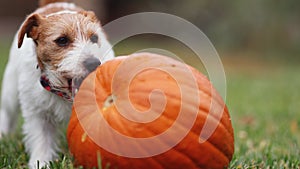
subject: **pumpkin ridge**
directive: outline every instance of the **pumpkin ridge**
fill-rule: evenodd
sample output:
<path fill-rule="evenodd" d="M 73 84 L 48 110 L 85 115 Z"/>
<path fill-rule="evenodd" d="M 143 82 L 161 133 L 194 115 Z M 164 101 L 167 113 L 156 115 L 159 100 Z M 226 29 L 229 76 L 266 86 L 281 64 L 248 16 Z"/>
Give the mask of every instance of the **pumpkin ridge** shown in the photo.
<path fill-rule="evenodd" d="M 129 128 L 125 128 L 123 127 L 121 126 L 126 126 L 125 122 L 126 123 L 124 120 L 117 120 L 115 124 L 114 122 L 115 126 L 115 127 L 110 126 L 115 130 L 115 131 L 122 135 L 124 135 L 128 137 L 133 137 L 128 135 L 130 134 L 127 133 L 130 133 L 131 130 L 127 129 Z M 107 118 L 113 118 L 113 116 L 116 116 L 114 114 L 110 115 L 112 114 L 105 116 L 103 115 L 103 117 L 105 121 L 109 124 L 109 123 Z M 115 105 L 112 106 L 107 109 L 116 109 L 115 106 Z M 118 128 L 122 128 L 122 130 L 123 130 L 123 133 L 119 131 L 118 131 L 117 127 Z M 111 110 L 114 112 L 118 114 L 121 114 L 117 111 L 115 111 Z M 127 119 L 121 115 L 120 115 L 121 117 Z M 104 114 L 102 113 L 104 112 L 100 112 L 100 113 Z M 124 134 L 125 132 L 126 134 Z"/>
<path fill-rule="evenodd" d="M 226 107 L 224 101 L 220 100 L 219 98 L 220 96 L 215 92 L 217 91 L 208 92 L 210 91 L 200 90 L 200 88 L 198 88 L 198 92 L 201 92 L 198 94 L 200 95 L 200 93 L 205 94 L 204 95 L 209 97 L 211 101 L 213 100 L 220 105 L 224 105 L 224 107 Z M 214 92 L 215 93 L 215 97 L 212 97 L 212 94 L 210 93 Z M 210 89 L 215 90 L 213 87 Z M 201 101 L 201 96 L 200 98 L 200 103 Z"/>
<path fill-rule="evenodd" d="M 224 152 L 218 149 L 218 147 L 217 147 L 209 141 L 204 142 L 208 144 L 206 145 L 210 147 L 207 149 L 211 149 L 215 150 L 216 154 L 214 155 L 219 157 L 217 158 L 220 159 L 220 156 L 223 157 L 223 161 L 222 159 L 223 163 L 225 159 L 225 161 L 231 161 L 229 160 L 233 157 L 228 157 Z M 180 150 L 176 150 L 179 149 L 176 145 L 174 149 L 179 152 L 180 152 L 186 156 L 188 156 L 187 152 L 185 152 L 189 150 L 184 151 Z M 191 160 L 199 165 L 199 163 L 197 163 L 199 159 L 196 158 L 192 156 L 190 156 L 190 158 Z M 194 133 L 190 133 L 194 136 L 196 136 L 196 138 L 199 136 Z M 201 164 L 204 165 L 206 164 Z"/>
<path fill-rule="evenodd" d="M 101 69 L 99 68 L 101 67 L 98 68 L 99 70 L 96 74 L 95 80 L 95 84 L 96 82 L 100 83 L 98 84 L 99 86 L 97 86 L 98 89 L 99 87 L 100 85 L 103 91 L 104 90 L 105 91 L 107 95 L 111 95 L 112 93 L 111 88 L 109 88 L 110 85 L 110 87 L 112 86 L 111 81 L 107 81 L 107 79 L 110 79 L 106 77 L 109 76 L 109 71 L 108 73 L 106 73 L 108 72 Z M 95 87 L 95 91 L 96 93 L 96 85 Z M 103 72 L 107 72 L 105 73 Z"/>
<path fill-rule="evenodd" d="M 225 157 L 225 159 L 229 160 L 228 156 L 222 151 L 217 147 L 209 141 L 206 141 L 207 144 L 211 146 L 210 147 L 214 149 L 215 150 L 224 157 Z M 180 141 L 175 147 L 175 148 L 167 150 L 166 152 L 162 153 L 163 154 L 169 152 L 171 150 L 173 150 L 179 153 L 180 154 L 184 154 L 185 157 L 187 157 L 187 159 L 190 159 L 190 161 L 197 162 L 198 159 L 192 160 L 194 159 L 188 158 L 188 156 L 187 153 L 183 153 L 182 151 L 176 149 L 176 147 L 180 145 Z M 193 132 L 190 132 L 191 134 L 196 136 L 197 137 L 199 136 Z M 153 132 L 153 130 L 149 129 L 149 131 L 155 134 L 157 133 Z M 166 145 L 168 144 L 165 144 L 165 141 L 162 140 L 162 142 Z M 188 134 L 187 135 L 182 139 L 186 139 L 186 138 Z M 195 165 L 195 163 L 192 164 Z M 183 128 L 185 127 L 180 127 Z M 206 164 L 201 164 L 204 165 Z M 180 126 L 182 126 L 181 124 Z M 198 162 L 197 164 L 199 164 Z"/>
<path fill-rule="evenodd" d="M 221 128 L 219 129 L 225 132 L 225 134 L 227 134 L 228 136 L 232 135 L 232 127 L 231 129 L 227 129 L 221 121 L 216 128 L 216 130 L 219 126 Z M 200 117 L 201 116 L 207 117 L 207 114 L 203 113 L 199 113 L 201 112 L 198 113 Z M 216 120 L 215 117 L 211 116 L 213 121 L 216 122 L 218 122 L 217 118 Z M 232 150 L 233 147 L 230 146 L 225 149 L 231 148 L 230 149 Z M 218 147 L 219 149 L 223 149 L 222 146 L 220 148 L 219 147 L 215 145 L 213 146 Z M 191 133 L 195 133 L 194 131 Z"/>
<path fill-rule="evenodd" d="M 231 133 L 228 128 L 227 130 L 227 127 L 229 126 L 225 126 L 221 121 L 222 120 L 218 120 L 215 116 L 211 115 L 210 116 L 214 121 L 219 122 L 220 126 L 221 124 L 222 126 L 227 133 Z M 201 111 L 203 113 L 200 113 L 200 111 L 198 113 L 199 114 L 202 114 L 206 117 L 208 117 L 209 113 L 205 113 L 205 111 L 209 110 L 201 106 L 199 106 L 199 110 L 200 110 L 203 110 Z M 222 117 L 224 113 L 226 113 L 225 109 L 222 114 Z"/>
<path fill-rule="evenodd" d="M 167 96 L 171 96 L 173 100 L 173 97 L 175 99 L 179 99 L 180 98 L 179 96 L 178 98 L 176 94 L 168 93 L 163 92 L 163 94 L 165 94 Z M 130 91 L 130 94 L 143 93 L 147 93 L 151 94 L 151 92 L 145 91 L 138 91 L 134 90 L 136 91 Z M 154 89 L 150 91 L 156 90 Z"/>
<path fill-rule="evenodd" d="M 176 149 L 174 148 L 175 149 L 171 149 L 161 154 L 171 153 L 172 150 L 173 151 L 175 152 L 172 152 L 172 154 L 175 153 L 182 158 L 184 158 L 188 161 L 190 165 L 193 165 L 193 168 L 198 169 L 199 167 L 195 165 L 196 164 L 192 162 L 195 162 L 185 154 L 184 154 Z M 164 163 L 160 161 L 162 160 L 158 160 L 162 167 L 162 163 Z M 171 155 L 173 156 L 175 155 Z"/>
<path fill-rule="evenodd" d="M 200 163 L 202 164 L 196 163 L 197 162 L 199 161 L 197 160 L 195 160 L 189 157 L 187 153 L 183 153 L 182 151 L 178 150 L 175 148 L 174 148 L 171 150 L 178 152 L 178 154 L 183 154 L 181 155 L 189 159 L 189 161 L 191 161 L 193 165 L 194 165 L 196 169 L 205 169 L 205 164 Z"/>
<path fill-rule="evenodd" d="M 222 152 L 220 148 L 219 150 L 219 147 L 214 144 L 210 141 L 207 140 L 207 142 L 211 145 L 217 150 L 223 153 L 223 155 L 227 157 L 227 153 L 226 155 L 223 151 Z M 199 139 L 199 135 L 194 132 L 189 132 L 192 133 L 194 135 L 196 135 Z M 200 133 L 199 132 L 199 134 L 200 134 Z M 229 132 L 229 134 L 230 134 L 230 133 Z"/>
<path fill-rule="evenodd" d="M 199 84 L 197 84 L 198 86 L 198 92 L 200 92 L 199 94 L 201 93 L 205 95 L 206 96 L 208 96 L 212 100 L 216 101 L 216 103 L 220 104 L 218 105 L 222 105 L 224 104 L 225 106 L 224 100 L 223 102 L 221 97 L 220 99 L 221 96 L 217 93 L 216 89 L 212 86 L 211 86 L 211 90 L 209 90 L 207 91 L 200 88 Z M 213 92 L 215 97 L 212 97 L 212 94 Z M 200 101 L 201 103 L 201 99 L 200 97 Z M 209 84 L 211 85 L 211 83 Z"/>
<path fill-rule="evenodd" d="M 160 168 L 155 168 L 158 169 L 164 169 L 162 165 L 159 161 L 157 161 L 152 158 L 147 158 L 148 161 L 149 159 L 153 162 L 157 164 Z"/>
<path fill-rule="evenodd" d="M 229 116 L 228 109 L 226 105 L 223 101 L 219 101 L 211 97 L 212 96 L 208 94 L 207 93 L 200 90 L 199 92 L 204 93 L 202 94 L 207 94 L 207 96 L 209 96 L 211 99 L 209 108 L 203 107 L 204 106 L 200 104 L 199 107 L 199 110 L 204 110 L 206 112 L 209 112 L 211 108 L 211 103 L 212 105 L 213 100 L 217 102 L 220 105 L 224 105 L 223 109 L 222 116 L 224 116 L 224 113 L 229 119 Z M 215 118 L 214 119 L 218 121 L 217 119 L 219 118 L 217 117 L 213 114 L 211 114 L 211 117 Z M 200 103 L 201 103 L 201 97 L 200 99 Z M 227 124 L 225 128 L 228 127 Z M 208 114 L 210 113 L 206 113 Z"/>
<path fill-rule="evenodd" d="M 170 149 L 165 152 L 160 154 L 161 156 L 161 154 L 170 153 L 170 151 L 174 151 L 179 155 L 182 157 L 183 155 L 184 157 L 184 158 L 191 162 L 194 162 L 192 159 L 187 156 L 187 154 L 184 154 L 179 151 L 180 150 L 170 148 Z M 161 166 L 163 166 L 162 163 L 164 163 L 160 160 L 156 161 L 155 162 Z M 150 133 L 156 134 L 153 130 L 152 131 L 150 127 L 149 129 L 147 130 L 151 132 Z M 194 164 L 196 163 L 188 163 L 191 164 L 195 167 L 193 168 L 199 168 Z M 166 145 L 169 145 L 165 143 L 167 141 L 160 141 Z M 145 151 L 146 151 L 145 148 L 142 147 L 142 144 L 140 147 Z M 180 144 L 179 142 L 175 147 Z M 186 134 L 185 138 L 187 136 Z M 161 117 L 164 118 L 166 117 Z M 185 127 L 180 127 L 183 128 Z M 183 139 L 185 139 L 184 137 Z M 151 160 L 153 160 L 152 158 Z M 154 157 L 155 159 L 155 156 Z"/>
<path fill-rule="evenodd" d="M 221 152 L 223 155 L 227 157 L 227 153 L 226 155 L 223 151 L 220 150 L 218 146 L 214 144 L 210 141 L 207 140 L 207 142 L 217 150 Z M 227 133 L 225 134 L 231 135 L 231 132 L 230 132 L 226 129 L 222 123 L 219 123 L 218 127 L 221 127 L 219 128 Z M 190 130 L 193 131 L 189 133 L 193 133 L 191 134 L 196 135 L 198 138 L 198 140 L 200 136 L 199 136 L 201 132 L 200 130 L 200 133 L 195 133 L 197 132 Z M 201 115 L 202 115 L 206 117 L 206 114 L 202 113 L 197 113 Z M 216 121 L 218 120 L 214 119 L 212 119 Z M 193 126 L 194 128 L 195 123 Z"/>

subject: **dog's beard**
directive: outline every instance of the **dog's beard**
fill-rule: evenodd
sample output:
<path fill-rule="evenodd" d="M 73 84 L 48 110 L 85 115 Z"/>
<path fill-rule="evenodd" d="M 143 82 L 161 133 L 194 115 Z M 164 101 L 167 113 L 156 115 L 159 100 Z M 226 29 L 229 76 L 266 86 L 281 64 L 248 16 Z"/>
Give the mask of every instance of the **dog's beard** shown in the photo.
<path fill-rule="evenodd" d="M 83 75 L 84 76 L 79 76 L 71 78 L 67 78 L 61 77 L 59 78 L 55 76 L 47 75 L 46 73 L 42 73 L 40 78 L 40 82 L 44 89 L 61 97 L 68 101 L 72 102 L 81 85 L 83 81 L 96 67 L 92 70 L 90 70 Z"/>
<path fill-rule="evenodd" d="M 61 82 L 58 84 L 65 84 L 63 85 L 57 85 L 57 83 L 53 83 L 53 81 L 44 73 L 43 72 L 40 78 L 40 82 L 43 87 L 48 91 L 57 95 L 69 101 L 72 101 L 74 96 L 73 91 L 72 83 L 72 79 L 65 79 L 66 82 Z"/>

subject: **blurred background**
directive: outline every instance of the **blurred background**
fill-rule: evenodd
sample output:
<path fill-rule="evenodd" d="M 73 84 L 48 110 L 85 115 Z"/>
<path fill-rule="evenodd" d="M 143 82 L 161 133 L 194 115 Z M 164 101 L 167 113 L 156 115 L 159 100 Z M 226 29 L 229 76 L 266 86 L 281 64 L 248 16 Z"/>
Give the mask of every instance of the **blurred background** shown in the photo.
<path fill-rule="evenodd" d="M 75 0 L 76 3 L 82 6 L 86 9 L 90 9 L 95 11 L 103 24 L 107 23 L 122 16 L 138 12 L 155 11 L 173 14 L 183 18 L 191 22 L 200 28 L 209 38 L 216 47 L 218 51 L 231 52 L 248 52 L 255 53 L 261 57 L 283 57 L 286 59 L 298 59 L 297 53 L 300 52 L 299 43 L 300 45 L 300 11 L 299 9 L 300 1 L 296 0 L 279 1 L 265 0 L 240 1 L 236 0 L 225 1 L 211 0 L 187 0 L 183 2 L 179 0 L 146 0 L 142 1 L 136 0 L 130 0 L 126 1 L 118 0 L 90 0 L 86 1 L 80 0 Z M 10 0 L 10 1 L 0 1 L 0 34 L 1 40 L 11 40 L 14 33 L 26 15 L 36 9 L 37 5 L 37 1 L 28 1 Z"/>
<path fill-rule="evenodd" d="M 184 18 L 194 24 L 207 35 L 217 50 L 223 62 L 227 79 L 227 104 L 231 114 L 235 135 L 236 153 L 231 165 L 232 168 L 274 168 L 299 168 L 300 146 L 300 112 L 299 108 L 300 96 L 300 17 L 300 0 L 254 0 L 248 1 L 232 0 L 228 1 L 210 0 L 125 0 L 76 0 L 76 3 L 87 9 L 95 11 L 101 21 L 102 25 L 120 17 L 137 12 L 164 12 Z M 16 31 L 26 16 L 37 8 L 37 1 L 10 0 L 8 1 L 0 1 L 0 81 L 1 81 L 11 42 Z M 182 57 L 184 61 L 196 67 L 200 67 L 192 58 L 193 53 L 183 44 L 167 37 L 149 34 L 131 37 L 123 41 L 114 48 L 118 55 L 128 54 L 146 48 L 159 48 L 168 50 Z"/>

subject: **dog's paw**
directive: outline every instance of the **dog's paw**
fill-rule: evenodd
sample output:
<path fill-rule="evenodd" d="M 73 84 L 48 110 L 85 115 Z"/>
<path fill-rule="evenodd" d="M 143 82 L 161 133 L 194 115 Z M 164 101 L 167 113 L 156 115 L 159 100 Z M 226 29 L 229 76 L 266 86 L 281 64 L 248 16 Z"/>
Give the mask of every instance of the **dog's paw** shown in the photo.
<path fill-rule="evenodd" d="M 36 162 L 31 162 L 31 159 L 29 163 L 28 162 L 28 167 L 31 169 L 39 169 L 43 168 L 44 169 L 49 169 L 50 168 L 48 164 L 49 163 L 44 162 L 40 162 L 39 160 L 34 161 Z"/>
<path fill-rule="evenodd" d="M 31 155 L 28 165 L 29 168 L 32 169 L 39 169 L 43 168 L 44 169 L 48 169 L 49 167 L 50 162 L 57 159 L 57 155 L 55 154 L 48 154 L 43 151 L 41 152 L 38 153 L 40 154 Z"/>

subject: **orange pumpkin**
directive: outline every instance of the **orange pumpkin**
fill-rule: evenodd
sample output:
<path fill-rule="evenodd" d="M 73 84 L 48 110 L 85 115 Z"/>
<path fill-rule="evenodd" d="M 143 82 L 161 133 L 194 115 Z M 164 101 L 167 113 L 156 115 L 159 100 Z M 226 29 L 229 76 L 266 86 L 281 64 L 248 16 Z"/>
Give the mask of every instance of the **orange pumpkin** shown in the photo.
<path fill-rule="evenodd" d="M 206 77 L 195 69 L 169 57 L 146 53 L 141 53 L 116 58 L 101 65 L 84 80 L 75 98 L 72 113 L 67 132 L 67 136 L 69 148 L 75 159 L 76 164 L 89 168 L 98 166 L 123 169 L 159 169 L 176 168 L 181 169 L 185 168 L 192 169 L 206 168 L 217 169 L 227 167 L 232 157 L 234 150 L 234 142 L 233 131 L 228 110 L 222 99 Z"/>

